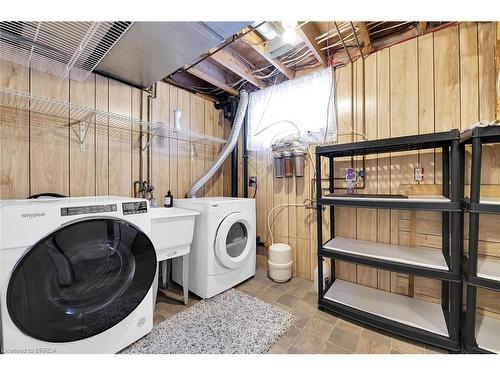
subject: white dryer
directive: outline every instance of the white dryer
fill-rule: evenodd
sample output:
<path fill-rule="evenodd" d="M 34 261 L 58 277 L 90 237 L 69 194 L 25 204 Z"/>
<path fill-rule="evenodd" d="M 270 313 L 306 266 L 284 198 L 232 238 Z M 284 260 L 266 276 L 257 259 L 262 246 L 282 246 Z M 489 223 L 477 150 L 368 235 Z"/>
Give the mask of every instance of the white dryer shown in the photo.
<path fill-rule="evenodd" d="M 148 213 L 149 207 L 147 200 L 122 197 L 84 197 L 49 199 L 0 201 L 0 292 L 1 346 L 4 353 L 116 353 L 152 330 L 157 264 L 155 250 L 150 239 L 151 221 Z"/>
<path fill-rule="evenodd" d="M 189 290 L 203 298 L 209 298 L 230 288 L 255 275 L 256 261 L 256 222 L 255 199 L 219 197 L 208 197 L 204 198 L 176 199 L 174 206 L 201 212 L 196 218 L 193 242 L 191 248 L 189 274 Z M 179 261 L 174 260 L 172 276 L 175 281 L 182 285 L 182 267 Z"/>

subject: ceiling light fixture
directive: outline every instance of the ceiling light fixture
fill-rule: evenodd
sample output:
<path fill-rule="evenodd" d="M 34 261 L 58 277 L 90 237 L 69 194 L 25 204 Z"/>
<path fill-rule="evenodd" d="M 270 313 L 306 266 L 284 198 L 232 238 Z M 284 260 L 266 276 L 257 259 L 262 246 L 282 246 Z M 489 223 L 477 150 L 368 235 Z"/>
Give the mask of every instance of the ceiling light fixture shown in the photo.
<path fill-rule="evenodd" d="M 297 41 L 298 37 L 297 30 L 297 22 L 288 20 L 289 21 L 282 21 L 281 24 L 284 30 L 283 33 L 282 37 L 285 42 L 289 44 L 293 44 Z"/>

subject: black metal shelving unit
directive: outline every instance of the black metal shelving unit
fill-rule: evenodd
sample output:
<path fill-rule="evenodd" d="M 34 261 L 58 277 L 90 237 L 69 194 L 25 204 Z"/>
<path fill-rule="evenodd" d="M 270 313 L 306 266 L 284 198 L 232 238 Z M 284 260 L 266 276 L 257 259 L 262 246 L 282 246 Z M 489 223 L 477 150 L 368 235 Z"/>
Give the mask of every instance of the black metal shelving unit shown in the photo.
<path fill-rule="evenodd" d="M 481 214 L 500 214 L 500 198 L 481 198 L 481 171 L 483 144 L 500 143 L 500 126 L 473 127 L 461 135 L 461 143 L 472 145 L 470 198 L 464 199 L 464 209 L 469 212 L 469 238 L 468 257 L 463 259 L 463 272 L 467 290 L 466 310 L 464 316 L 463 343 L 465 351 L 471 353 L 500 353 L 500 321 L 487 317 L 482 317 L 479 321 L 476 316 L 476 310 L 477 288 L 486 288 L 498 292 L 500 297 L 500 261 L 490 260 L 480 257 L 478 253 L 479 235 L 479 219 Z"/>
<path fill-rule="evenodd" d="M 317 197 L 318 279 L 323 280 L 323 257 L 331 258 L 332 262 L 330 282 L 324 289 L 320 280 L 318 287 L 318 304 L 320 309 L 355 321 L 405 337 L 456 352 L 460 351 L 460 338 L 459 333 L 461 297 L 461 259 L 463 252 L 463 219 L 462 204 L 464 175 L 463 170 L 464 154 L 458 129 L 444 132 L 351 143 L 316 147 L 316 161 L 317 175 L 322 176 L 321 165 L 322 158 L 328 158 L 329 195 L 322 196 L 321 178 L 316 181 Z M 335 195 L 334 183 L 335 159 L 341 157 L 351 157 L 373 154 L 419 150 L 424 149 L 441 149 L 443 178 L 442 197 L 408 197 L 407 199 L 387 196 L 373 197 Z M 380 208 L 396 210 L 425 210 L 442 212 L 442 253 L 395 245 L 335 237 L 335 206 L 366 208 Z M 442 303 L 439 305 L 335 279 L 335 260 L 340 260 L 425 277 L 442 280 Z M 323 210 L 324 206 L 330 206 L 330 239 L 323 243 Z"/>

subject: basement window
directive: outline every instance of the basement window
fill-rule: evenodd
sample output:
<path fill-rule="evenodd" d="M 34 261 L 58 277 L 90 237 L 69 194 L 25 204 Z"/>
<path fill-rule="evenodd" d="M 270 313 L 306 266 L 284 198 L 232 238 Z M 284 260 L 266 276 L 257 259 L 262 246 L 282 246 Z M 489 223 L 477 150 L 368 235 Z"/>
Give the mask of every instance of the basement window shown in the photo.
<path fill-rule="evenodd" d="M 337 128 L 335 116 L 335 74 L 333 68 L 327 68 L 306 76 L 276 84 L 265 89 L 251 93 L 248 110 L 248 137 L 247 142 L 249 150 L 256 150 L 261 147 L 268 148 L 274 142 L 290 136 L 298 136 L 305 144 L 319 143 L 336 139 Z"/>

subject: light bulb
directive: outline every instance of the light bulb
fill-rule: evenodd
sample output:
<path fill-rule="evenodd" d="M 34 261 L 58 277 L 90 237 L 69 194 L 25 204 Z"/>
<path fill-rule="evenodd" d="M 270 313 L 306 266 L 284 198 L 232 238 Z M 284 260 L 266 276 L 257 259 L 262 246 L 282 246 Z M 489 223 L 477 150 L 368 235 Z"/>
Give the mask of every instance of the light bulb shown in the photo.
<path fill-rule="evenodd" d="M 297 32 L 295 28 L 288 28 L 284 30 L 283 35 L 282 37 L 285 43 L 290 44 L 294 44 L 297 40 L 298 37 Z"/>
<path fill-rule="evenodd" d="M 281 23 L 284 30 L 290 29 L 292 28 L 296 28 L 297 24 L 297 21 L 294 21 L 288 20 L 286 21 L 282 21 Z"/>
<path fill-rule="evenodd" d="M 286 21 L 282 21 L 281 24 L 284 30 L 283 33 L 282 37 L 285 43 L 289 44 L 293 44 L 297 41 L 298 37 L 297 31 L 296 30 L 297 26 L 297 22 L 288 20 Z"/>

